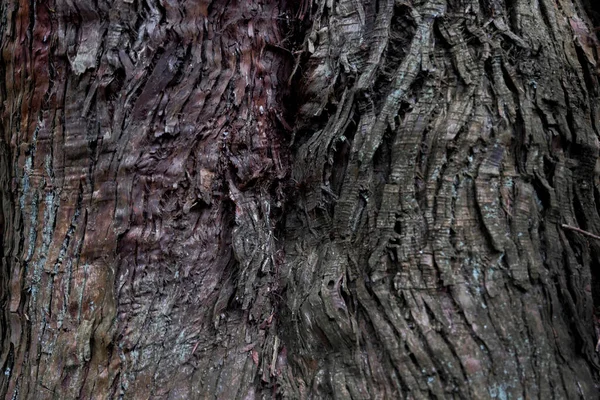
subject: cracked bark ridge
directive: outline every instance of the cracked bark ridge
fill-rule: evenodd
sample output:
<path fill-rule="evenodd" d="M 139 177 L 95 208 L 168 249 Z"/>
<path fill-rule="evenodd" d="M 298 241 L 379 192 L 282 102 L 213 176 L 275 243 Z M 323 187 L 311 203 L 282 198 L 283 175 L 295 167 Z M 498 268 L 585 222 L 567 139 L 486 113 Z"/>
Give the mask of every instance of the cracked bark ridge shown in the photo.
<path fill-rule="evenodd" d="M 563 230 L 562 224 L 600 234 L 598 170 L 598 43 L 591 30 L 592 25 L 579 1 L 484 1 L 404 0 L 362 1 L 316 1 L 312 26 L 304 42 L 306 68 L 302 72 L 302 100 L 295 131 L 293 181 L 303 183 L 286 216 L 284 277 L 286 306 L 282 311 L 283 340 L 290 350 L 287 357 L 297 377 L 286 376 L 285 389 L 290 398 L 596 398 L 599 366 L 594 325 L 594 299 L 600 305 L 600 292 L 597 288 L 600 244 L 572 230 Z"/>
<path fill-rule="evenodd" d="M 288 170 L 282 104 L 294 59 L 283 50 L 281 25 L 289 11 L 286 2 L 240 1 L 79 1 L 6 1 L 1 3 L 2 87 L 2 177 L 3 242 L 2 303 L 7 305 L 1 318 L 0 393 L 3 398 L 197 398 L 209 393 L 218 398 L 252 398 L 272 391 L 279 339 L 274 332 L 276 273 L 281 257 L 274 239 L 283 197 L 281 182 Z"/>

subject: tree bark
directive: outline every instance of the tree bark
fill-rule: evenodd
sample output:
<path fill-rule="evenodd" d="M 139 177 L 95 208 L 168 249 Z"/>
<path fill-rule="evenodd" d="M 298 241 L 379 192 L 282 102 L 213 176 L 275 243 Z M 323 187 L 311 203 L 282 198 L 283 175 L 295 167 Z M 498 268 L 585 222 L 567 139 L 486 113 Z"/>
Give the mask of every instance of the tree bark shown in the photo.
<path fill-rule="evenodd" d="M 597 310 L 600 301 L 599 40 L 593 26 L 598 10 L 585 0 L 305 0 L 296 5 L 284 0 L 36 1 L 6 0 L 0 4 L 0 109 L 2 113 L 0 159 L 2 270 L 0 277 L 0 395 L 6 399 L 137 398 L 299 399 L 484 398 L 598 398 Z"/>

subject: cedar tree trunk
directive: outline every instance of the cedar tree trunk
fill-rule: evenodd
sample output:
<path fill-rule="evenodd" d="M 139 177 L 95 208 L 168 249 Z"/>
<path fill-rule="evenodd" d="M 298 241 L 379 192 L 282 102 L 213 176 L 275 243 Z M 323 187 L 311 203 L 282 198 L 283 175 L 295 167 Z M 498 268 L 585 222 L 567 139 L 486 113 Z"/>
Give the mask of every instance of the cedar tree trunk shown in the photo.
<path fill-rule="evenodd" d="M 0 396 L 5 399 L 508 399 L 597 399 L 600 366 L 595 306 L 600 306 L 600 134 L 598 6 L 591 0 L 4 0 L 0 1 L 0 252 Z"/>

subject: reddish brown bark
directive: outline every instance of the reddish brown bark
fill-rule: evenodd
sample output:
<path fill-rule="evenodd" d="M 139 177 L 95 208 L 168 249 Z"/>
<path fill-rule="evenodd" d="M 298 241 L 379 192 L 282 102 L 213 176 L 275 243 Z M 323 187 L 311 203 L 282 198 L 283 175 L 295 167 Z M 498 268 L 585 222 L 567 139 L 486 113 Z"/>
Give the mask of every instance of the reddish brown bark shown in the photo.
<path fill-rule="evenodd" d="M 210 392 L 220 398 L 243 397 L 256 391 L 258 368 L 250 353 L 260 350 L 263 385 L 268 386 L 274 371 L 269 369 L 274 337 L 269 331 L 274 312 L 272 293 L 279 256 L 273 233 L 283 198 L 280 182 L 289 167 L 280 123 L 292 58 L 282 47 L 281 21 L 289 14 L 285 3 L 188 1 L 184 2 L 12 2 L 3 3 L 3 87 L 4 181 L 11 191 L 4 193 L 5 238 L 4 297 L 8 305 L 2 339 L 3 393 L 7 398 L 171 397 L 187 398 Z"/>

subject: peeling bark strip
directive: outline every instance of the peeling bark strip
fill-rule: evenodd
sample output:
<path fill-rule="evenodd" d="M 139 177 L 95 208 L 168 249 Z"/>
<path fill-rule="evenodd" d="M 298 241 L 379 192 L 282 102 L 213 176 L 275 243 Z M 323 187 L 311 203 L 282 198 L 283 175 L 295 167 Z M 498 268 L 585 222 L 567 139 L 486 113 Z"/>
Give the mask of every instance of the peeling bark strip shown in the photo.
<path fill-rule="evenodd" d="M 276 275 L 279 258 L 274 229 L 283 203 L 282 181 L 288 170 L 284 132 L 280 126 L 283 99 L 293 59 L 277 47 L 286 46 L 279 26 L 289 16 L 286 2 L 234 1 L 126 2 L 2 1 L 2 155 L 3 213 L 5 224 L 2 298 L 7 307 L 2 319 L 0 392 L 4 398 L 197 398 L 209 394 L 223 399 L 246 398 L 262 391 L 271 393 L 280 343 L 274 329 Z M 259 360 L 239 350 L 252 343 Z"/>
<path fill-rule="evenodd" d="M 594 302 L 600 307 L 600 243 L 579 233 L 600 232 L 598 154 L 598 58 L 600 47 L 580 0 L 464 0 L 305 0 L 294 9 L 285 1 L 125 0 L 112 2 L 7 0 L 0 2 L 0 135 L 2 270 L 0 277 L 0 396 L 6 399 L 147 398 L 289 399 L 448 398 L 596 398 L 600 364 L 595 348 Z M 309 27 L 294 67 L 289 36 L 298 20 Z M 287 125 L 284 106 L 291 81 L 298 109 L 294 127 Z"/>

